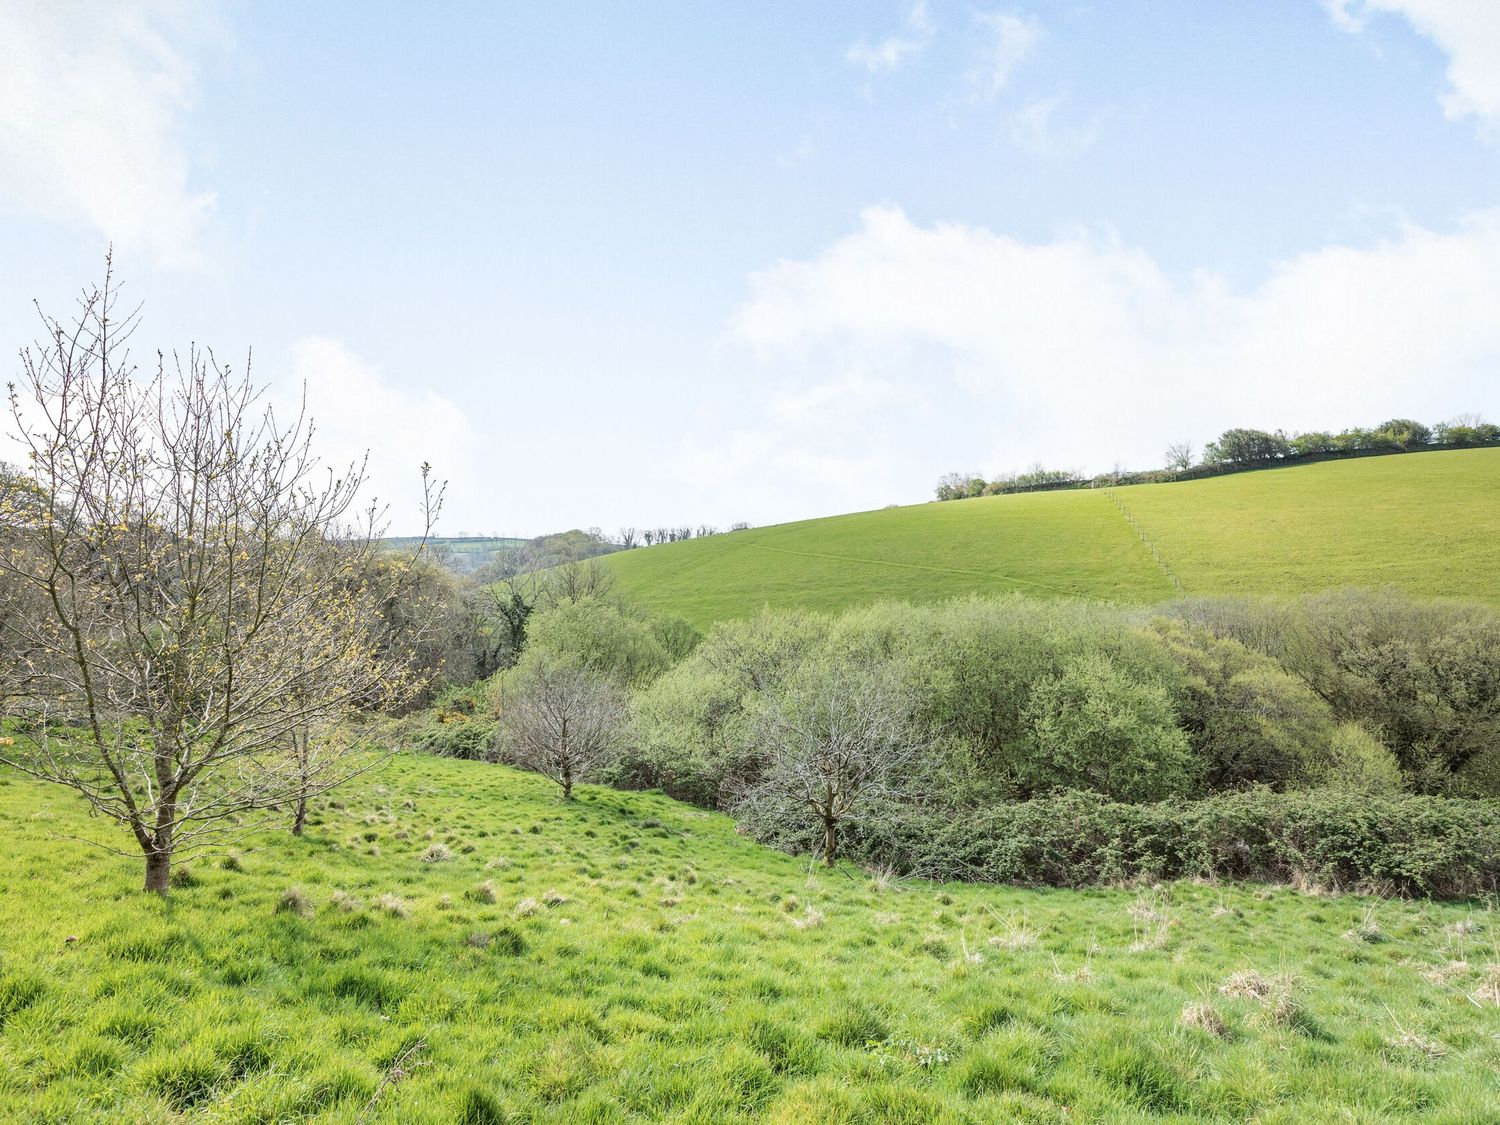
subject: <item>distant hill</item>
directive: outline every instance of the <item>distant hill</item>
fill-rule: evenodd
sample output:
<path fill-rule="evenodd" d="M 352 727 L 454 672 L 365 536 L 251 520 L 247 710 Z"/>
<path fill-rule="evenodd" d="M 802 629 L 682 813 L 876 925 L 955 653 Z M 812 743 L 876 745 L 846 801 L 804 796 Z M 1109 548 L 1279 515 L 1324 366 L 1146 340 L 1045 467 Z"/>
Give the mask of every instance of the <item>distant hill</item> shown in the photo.
<path fill-rule="evenodd" d="M 464 575 L 470 574 L 504 554 L 527 544 L 528 540 L 520 538 L 480 537 L 435 537 L 428 540 L 428 545 L 435 559 L 457 573 Z M 381 544 L 392 552 L 412 548 L 420 541 L 420 537 L 387 537 Z"/>
<path fill-rule="evenodd" d="M 497 580 L 511 576 L 596 557 L 618 550 L 618 545 L 610 541 L 597 529 L 574 529 L 530 538 L 458 537 L 434 537 L 427 542 L 433 559 L 460 576 L 476 576 L 476 581 Z M 391 537 L 382 541 L 388 550 L 409 549 L 419 542 L 418 537 Z"/>
<path fill-rule="evenodd" d="M 1485 448 L 1312 464 L 1176 483 L 1010 495 L 909 506 L 778 525 L 622 552 L 606 559 L 622 590 L 645 605 L 683 615 L 700 625 L 753 613 L 764 604 L 831 610 L 882 599 L 933 600 L 969 593 L 1019 591 L 1042 596 L 1075 596 L 1141 603 L 1161 601 L 1185 593 L 1291 594 L 1344 585 L 1394 585 L 1421 595 L 1470 597 L 1500 604 L 1500 448 Z"/>

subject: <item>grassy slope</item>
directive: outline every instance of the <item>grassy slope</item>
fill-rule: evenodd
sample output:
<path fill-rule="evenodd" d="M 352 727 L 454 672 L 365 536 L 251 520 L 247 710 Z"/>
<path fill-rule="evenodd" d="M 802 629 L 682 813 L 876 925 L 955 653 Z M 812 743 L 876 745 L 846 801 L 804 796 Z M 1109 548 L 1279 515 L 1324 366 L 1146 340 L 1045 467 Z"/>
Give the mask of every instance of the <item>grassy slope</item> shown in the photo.
<path fill-rule="evenodd" d="M 931 600 L 972 592 L 1062 594 L 1142 603 L 1163 600 L 1174 593 L 1166 577 L 1109 499 L 1094 491 L 1061 491 L 912 506 L 789 524 L 628 552 L 607 558 L 623 590 L 650 607 L 681 614 L 700 624 L 749 614 L 766 604 L 831 609 L 882 599 Z M 1294 593 L 1341 585 L 1397 584 L 1419 594 L 1471 596 L 1500 603 L 1500 448 L 1338 461 L 1175 484 L 1134 486 L 1115 490 L 1192 593 Z"/>
<path fill-rule="evenodd" d="M 1477 991 L 1500 938 L 1494 910 L 1180 884 L 1153 891 L 1042 892 L 968 886 L 883 888 L 856 870 L 826 874 L 738 839 L 728 821 L 654 796 L 589 789 L 569 807 L 540 779 L 480 764 L 401 756 L 351 786 L 300 841 L 277 834 L 233 866 L 202 860 L 167 905 L 138 894 L 139 866 L 61 836 L 119 840 L 65 792 L 0 774 L 0 816 L 8 826 L 0 892 L 0 1116 L 7 1120 L 356 1120 L 394 1059 L 420 1041 L 408 1078 L 382 1091 L 372 1121 L 938 1121 L 1345 1120 L 1500 1121 L 1500 1048 L 1494 1003 Z M 1226 977 L 1243 970 L 1292 975 L 1296 1012 L 1218 992 Z M 1179 1023 L 1185 1004 L 1211 1002 L 1229 1024 L 1224 1038 Z M 309 914 L 275 909 L 290 886 L 305 890 Z M 1372 920 L 1384 934 L 1374 942 L 1341 935 Z M 552 892 L 566 900 L 518 914 L 517 904 Z M 404 900 L 405 917 L 372 906 L 387 893 Z M 433 842 L 447 842 L 453 859 L 423 862 Z M 338 891 L 361 900 L 347 910 L 334 901 Z"/>

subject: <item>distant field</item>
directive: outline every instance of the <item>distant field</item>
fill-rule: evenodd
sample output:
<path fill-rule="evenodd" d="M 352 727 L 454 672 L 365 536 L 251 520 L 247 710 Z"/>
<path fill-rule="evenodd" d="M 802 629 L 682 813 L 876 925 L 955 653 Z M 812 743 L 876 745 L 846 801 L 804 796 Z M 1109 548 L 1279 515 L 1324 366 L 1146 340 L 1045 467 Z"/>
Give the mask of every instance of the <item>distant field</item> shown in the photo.
<path fill-rule="evenodd" d="M 1303 896 L 1289 889 L 1176 884 L 1148 889 L 1065 891 L 883 880 L 848 866 L 829 873 L 740 838 L 729 819 L 652 795 L 586 787 L 566 805 L 547 781 L 498 766 L 402 755 L 319 804 L 305 839 L 269 834 L 236 860 L 193 860 L 167 903 L 140 893 L 141 863 L 97 851 L 87 841 L 127 843 L 68 792 L 0 771 L 0 811 L 9 835 L 0 877 L 0 1120 L 46 1122 L 773 1122 L 781 1125 L 1036 1122 L 1496 1122 L 1500 1097 L 1495 910 L 1475 905 Z"/>
<path fill-rule="evenodd" d="M 701 624 L 748 614 L 767 604 L 829 610 L 882 599 L 928 601 L 974 592 L 1020 591 L 1042 596 L 1075 596 L 1144 603 L 1167 599 L 1177 591 L 1106 493 L 1084 490 L 1035 493 L 910 506 L 787 524 L 620 553 L 606 560 L 624 591 L 649 607 L 677 613 Z M 1396 585 L 1422 595 L 1473 597 L 1500 604 L 1500 449 L 1489 448 L 1338 461 L 1186 482 L 1116 488 L 1112 494 L 1132 512 L 1189 593 L 1290 594 L 1343 585 Z"/>
<path fill-rule="evenodd" d="M 487 554 L 494 551 L 523 546 L 528 540 L 521 538 L 491 537 L 430 537 L 427 545 L 433 549 L 443 549 L 456 554 Z M 415 546 L 420 540 L 418 536 L 387 537 L 381 542 L 390 549 Z"/>
<path fill-rule="evenodd" d="M 526 539 L 498 537 L 430 537 L 427 542 L 428 555 L 458 575 L 468 575 L 512 550 L 527 543 Z M 391 551 L 410 550 L 420 542 L 420 537 L 390 537 L 382 540 L 382 546 Z"/>

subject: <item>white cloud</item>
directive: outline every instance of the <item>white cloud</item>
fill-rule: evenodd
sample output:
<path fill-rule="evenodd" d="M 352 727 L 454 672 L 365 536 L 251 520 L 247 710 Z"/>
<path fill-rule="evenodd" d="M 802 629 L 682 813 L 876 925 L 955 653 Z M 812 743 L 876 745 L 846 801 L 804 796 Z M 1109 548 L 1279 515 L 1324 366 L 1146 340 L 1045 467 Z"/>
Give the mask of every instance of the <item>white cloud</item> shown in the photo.
<path fill-rule="evenodd" d="M 981 32 L 976 63 L 970 75 L 974 96 L 981 101 L 992 101 L 1007 84 L 1014 70 L 1028 57 L 1042 36 L 1042 26 L 1033 18 L 1002 11 L 976 13 L 975 20 Z"/>
<path fill-rule="evenodd" d="M 124 253 L 142 252 L 167 265 L 191 266 L 199 262 L 198 235 L 214 203 L 214 193 L 193 187 L 180 132 L 193 95 L 194 69 L 190 55 L 215 30 L 200 7 L 164 0 L 89 3 L 78 0 L 14 0 L 0 5 L 0 196 L 30 214 L 94 227 Z"/>
<path fill-rule="evenodd" d="M 1352 32 L 1361 32 L 1372 14 L 1385 13 L 1403 16 L 1418 33 L 1429 39 L 1449 56 L 1447 75 L 1449 86 L 1442 99 L 1443 110 L 1452 119 L 1473 115 L 1483 120 L 1500 118 L 1500 4 L 1490 0 L 1322 0 L 1340 27 Z"/>
<path fill-rule="evenodd" d="M 420 468 L 424 461 L 433 465 L 435 479 L 452 481 L 441 529 L 448 534 L 478 526 L 470 521 L 483 520 L 486 506 L 476 502 L 483 488 L 477 433 L 461 407 L 428 389 L 413 393 L 397 385 L 340 340 L 308 336 L 293 344 L 289 374 L 275 386 L 279 413 L 295 408 L 305 384 L 307 413 L 317 427 L 313 446 L 325 464 L 341 468 L 368 455 L 368 478 L 360 497 L 365 504 L 376 498 L 387 508 L 394 533 L 420 528 Z"/>
<path fill-rule="evenodd" d="M 872 73 L 889 72 L 922 52 L 931 40 L 935 29 L 923 0 L 919 0 L 910 9 L 900 32 L 874 42 L 863 37 L 845 51 L 846 60 Z"/>
<path fill-rule="evenodd" d="M 875 373 L 886 364 L 853 359 L 832 379 L 785 387 L 764 396 L 763 417 L 714 429 L 711 434 L 684 442 L 672 462 L 677 478 L 691 487 L 684 498 L 704 510 L 721 509 L 727 496 L 737 505 L 733 518 L 783 520 L 797 514 L 813 515 L 870 505 L 872 494 L 892 501 L 912 491 L 903 457 L 890 443 L 891 435 L 915 419 L 930 417 L 932 406 L 923 388 Z"/>
<path fill-rule="evenodd" d="M 991 472 L 1042 462 L 1100 470 L 1120 461 L 1140 468 L 1156 465 L 1171 440 L 1203 441 L 1229 425 L 1315 428 L 1374 423 L 1397 413 L 1437 420 L 1464 408 L 1494 412 L 1500 343 L 1500 209 L 1479 213 L 1451 234 L 1405 226 L 1398 237 L 1368 248 L 1330 247 L 1281 263 L 1261 286 L 1238 294 L 1212 273 L 1174 281 L 1145 252 L 1084 232 L 1031 244 L 965 225 L 917 226 L 895 207 L 867 209 L 859 228 L 811 260 L 781 262 L 752 278 L 752 296 L 732 317 L 730 334 L 779 370 L 803 373 L 811 387 L 878 370 L 888 402 L 905 393 L 939 403 L 930 422 L 915 425 L 900 410 L 824 446 L 843 449 L 856 466 L 878 449 L 886 475 L 922 487 L 942 469 L 977 465 Z M 797 443 L 807 424 L 788 425 L 774 409 L 739 432 L 763 457 Z"/>

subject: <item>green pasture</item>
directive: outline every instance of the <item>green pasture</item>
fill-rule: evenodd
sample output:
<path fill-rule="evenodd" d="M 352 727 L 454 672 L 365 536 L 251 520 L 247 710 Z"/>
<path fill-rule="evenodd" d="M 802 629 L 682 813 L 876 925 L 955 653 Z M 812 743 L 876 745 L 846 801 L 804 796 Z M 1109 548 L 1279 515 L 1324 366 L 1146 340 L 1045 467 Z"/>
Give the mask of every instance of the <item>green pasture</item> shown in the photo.
<path fill-rule="evenodd" d="M 1334 586 L 1394 584 L 1419 595 L 1470 597 L 1500 603 L 1500 447 L 1328 462 L 1193 481 L 1102 490 L 1041 492 L 909 506 L 786 524 L 623 552 L 605 559 L 623 592 L 649 608 L 682 615 L 700 625 L 751 614 L 765 604 L 828 610 L 884 599 L 928 601 L 969 593 L 1019 591 L 1038 596 L 1078 596 L 1144 604 L 1168 599 L 1177 590 L 1140 535 L 1142 531 L 1188 593 L 1295 594 Z"/>
<path fill-rule="evenodd" d="M 1490 903 L 1438 904 L 1194 884 L 1064 892 L 903 882 L 847 867 L 827 872 L 741 839 L 728 819 L 655 796 L 587 787 L 569 804 L 544 780 L 490 765 L 399 755 L 319 805 L 306 839 L 275 832 L 186 865 L 168 902 L 140 893 L 140 863 L 89 846 L 126 839 L 63 790 L 0 773 L 0 809 L 9 837 L 0 878 L 0 1117 L 7 1121 L 380 1122 L 815 1122 L 1500 1121 L 1500 923 Z"/>

